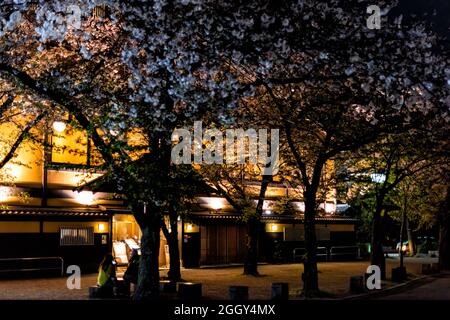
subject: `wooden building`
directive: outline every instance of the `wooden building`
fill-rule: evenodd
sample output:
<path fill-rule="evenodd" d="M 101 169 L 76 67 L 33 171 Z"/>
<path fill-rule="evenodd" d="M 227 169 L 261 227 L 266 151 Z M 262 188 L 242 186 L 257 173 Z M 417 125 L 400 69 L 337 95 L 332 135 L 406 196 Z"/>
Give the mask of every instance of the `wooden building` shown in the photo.
<path fill-rule="evenodd" d="M 95 272 L 104 255 L 113 252 L 119 264 L 126 264 L 132 249 L 139 249 L 140 230 L 132 214 L 121 199 L 112 191 L 96 192 L 78 188 L 103 175 L 101 168 L 102 159 L 98 155 L 87 132 L 64 121 L 55 121 L 50 130 L 43 130 L 45 144 L 29 140 L 23 142 L 12 159 L 0 171 L 0 275 L 10 273 L 17 275 L 44 269 L 63 274 L 68 265 L 79 265 L 83 272 Z M 182 263 L 186 268 L 204 265 L 242 263 L 246 253 L 246 230 L 245 225 L 224 199 L 209 195 L 198 196 L 198 206 L 188 219 L 179 222 L 179 241 Z M 302 202 L 297 202 L 298 211 L 292 215 L 277 215 L 271 212 L 270 204 L 278 198 L 288 196 L 292 190 L 283 185 L 274 183 L 268 189 L 268 199 L 262 220 L 259 250 L 261 260 L 269 262 L 276 261 L 292 261 L 292 250 L 302 247 Z M 318 233 L 319 245 L 329 248 L 335 245 L 355 245 L 355 220 L 339 216 L 336 212 L 336 202 L 332 195 L 321 205 L 324 213 L 323 217 L 318 218 Z M 18 133 L 18 127 L 8 123 L 1 123 L 0 128 L 1 135 L 0 144 L 11 144 Z M 165 238 L 161 235 L 160 267 L 168 266 L 169 258 Z M 257 184 L 249 184 L 248 188 L 257 188 Z M 34 134 L 42 134 L 38 129 Z"/>

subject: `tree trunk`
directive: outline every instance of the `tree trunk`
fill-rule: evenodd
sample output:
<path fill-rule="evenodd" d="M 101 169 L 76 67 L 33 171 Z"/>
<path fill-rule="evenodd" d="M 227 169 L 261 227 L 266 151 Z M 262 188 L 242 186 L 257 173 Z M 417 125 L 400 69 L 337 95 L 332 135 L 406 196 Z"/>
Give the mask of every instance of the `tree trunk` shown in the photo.
<path fill-rule="evenodd" d="M 171 280 L 176 281 L 180 281 L 181 279 L 181 275 L 180 254 L 178 242 L 178 231 L 175 231 L 175 233 L 172 232 L 171 235 L 170 240 L 168 240 L 169 251 L 170 261 L 170 265 L 168 273 L 168 278 Z"/>
<path fill-rule="evenodd" d="M 158 298 L 159 294 L 159 257 L 160 235 L 160 224 L 153 221 L 155 223 L 147 223 L 144 225 L 140 224 L 142 234 L 141 241 L 141 255 L 139 267 L 138 280 L 137 287 L 133 298 L 136 300 L 149 300 Z"/>
<path fill-rule="evenodd" d="M 247 254 L 244 266 L 244 275 L 251 275 L 255 276 L 259 275 L 257 268 L 258 258 L 258 238 L 259 228 L 260 222 L 259 224 L 259 219 L 255 217 L 251 217 L 247 223 Z"/>
<path fill-rule="evenodd" d="M 450 186 L 447 189 L 446 199 L 442 206 L 440 210 L 440 229 L 439 250 L 439 265 L 442 270 L 450 270 Z"/>
<path fill-rule="evenodd" d="M 402 213 L 402 219 L 400 233 L 400 244 L 399 248 L 400 262 L 400 267 L 403 267 L 404 265 L 404 256 L 405 252 L 403 251 L 403 247 L 404 237 L 406 225 L 406 195 L 405 197 L 405 204 Z"/>
<path fill-rule="evenodd" d="M 385 257 L 383 251 L 383 247 L 382 243 L 383 239 L 382 220 L 381 218 L 382 206 L 382 200 L 377 198 L 377 202 L 375 211 L 373 217 L 372 227 L 371 260 L 371 264 L 379 266 L 381 273 L 381 279 L 384 280 L 386 279 L 386 274 Z"/>
<path fill-rule="evenodd" d="M 168 277 L 170 280 L 177 281 L 181 280 L 180 252 L 178 242 L 178 222 L 176 214 L 171 213 L 169 216 L 169 219 L 171 227 L 171 231 L 168 230 L 164 222 L 163 221 L 162 228 L 163 232 L 168 244 L 169 250 L 170 264 L 168 273 Z"/>
<path fill-rule="evenodd" d="M 316 192 L 310 191 L 307 190 L 305 200 L 305 208 L 304 221 L 305 237 L 304 244 L 305 242 L 306 255 L 304 259 L 304 272 L 302 276 L 303 284 L 303 295 L 307 297 L 316 295 L 319 291 L 318 280 L 318 274 L 316 253 L 317 249 L 317 242 L 315 228 L 316 199 Z"/>
<path fill-rule="evenodd" d="M 251 275 L 255 276 L 259 275 L 257 266 L 258 260 L 258 238 L 260 230 L 260 219 L 262 214 L 266 191 L 269 184 L 272 180 L 272 176 L 264 175 L 261 184 L 258 202 L 256 208 L 255 212 L 255 216 L 250 218 L 247 222 L 247 254 L 246 259 L 244 265 L 244 275 Z"/>
<path fill-rule="evenodd" d="M 410 256 L 415 256 L 415 246 L 412 232 L 410 224 L 408 217 L 406 217 L 406 229 L 407 233 L 408 243 L 409 248 Z"/>

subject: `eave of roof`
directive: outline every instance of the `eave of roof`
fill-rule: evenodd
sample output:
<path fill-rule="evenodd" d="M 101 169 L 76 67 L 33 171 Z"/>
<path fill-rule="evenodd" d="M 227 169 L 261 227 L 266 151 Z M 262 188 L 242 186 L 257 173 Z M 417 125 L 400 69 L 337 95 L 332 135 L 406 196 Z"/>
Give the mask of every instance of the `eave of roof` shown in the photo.
<path fill-rule="evenodd" d="M 93 217 L 107 217 L 111 215 L 109 212 L 105 212 L 98 208 L 52 208 L 30 207 L 13 207 L 9 208 L 0 210 L 0 216 L 64 216 Z"/>
<path fill-rule="evenodd" d="M 194 212 L 190 214 L 190 218 L 197 219 L 216 219 L 233 220 L 237 220 L 242 216 L 235 213 L 217 213 L 217 214 L 206 212 Z M 304 223 L 304 215 L 298 215 L 294 216 L 290 215 L 262 215 L 261 220 L 265 222 L 291 223 Z M 325 217 L 316 217 L 316 222 L 346 223 L 356 223 L 360 220 L 354 218 L 333 216 L 329 216 Z"/>

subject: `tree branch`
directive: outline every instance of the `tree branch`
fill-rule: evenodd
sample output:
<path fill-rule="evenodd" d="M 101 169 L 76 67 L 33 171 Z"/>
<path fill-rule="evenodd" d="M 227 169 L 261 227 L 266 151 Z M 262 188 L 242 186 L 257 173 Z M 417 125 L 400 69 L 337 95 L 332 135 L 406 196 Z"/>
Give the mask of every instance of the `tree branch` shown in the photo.
<path fill-rule="evenodd" d="M 20 145 L 29 133 L 29 132 L 34 126 L 40 122 L 47 113 L 48 112 L 44 112 L 39 115 L 33 120 L 29 122 L 25 128 L 24 128 L 19 136 L 11 147 L 8 153 L 3 159 L 0 163 L 0 169 L 4 167 L 13 157 L 16 151 Z"/>
<path fill-rule="evenodd" d="M 81 126 L 87 130 L 91 128 L 91 121 L 84 115 L 75 102 L 65 99 L 61 92 L 44 87 L 26 73 L 19 70 L 4 63 L 0 63 L 0 69 L 6 72 L 22 83 L 24 85 L 31 89 L 43 97 L 65 107 L 75 118 Z M 100 152 L 104 160 L 109 164 L 114 164 L 113 153 L 110 146 L 105 143 L 105 142 L 96 130 L 92 130 L 92 138 L 95 145 Z M 123 153 L 121 153 L 122 157 Z"/>

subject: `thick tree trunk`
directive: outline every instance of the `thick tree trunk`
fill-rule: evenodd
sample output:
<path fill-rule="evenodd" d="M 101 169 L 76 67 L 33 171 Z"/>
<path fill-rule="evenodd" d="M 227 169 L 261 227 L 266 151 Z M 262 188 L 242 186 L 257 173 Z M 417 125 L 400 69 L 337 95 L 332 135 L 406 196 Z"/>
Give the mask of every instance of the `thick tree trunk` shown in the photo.
<path fill-rule="evenodd" d="M 258 239 L 259 227 L 260 223 L 258 218 L 252 217 L 247 223 L 247 254 L 244 266 L 244 275 L 251 275 L 256 276 L 259 274 L 257 269 L 258 257 Z"/>
<path fill-rule="evenodd" d="M 170 261 L 170 267 L 168 273 L 168 278 L 171 280 L 176 281 L 180 281 L 181 279 L 181 271 L 180 258 L 180 254 L 177 236 L 178 233 L 177 230 L 174 234 L 172 231 L 171 235 L 170 240 L 168 240 L 169 249 Z"/>
<path fill-rule="evenodd" d="M 375 211 L 373 217 L 372 227 L 371 260 L 371 264 L 379 266 L 381 273 L 381 279 L 384 280 L 386 279 L 386 272 L 385 257 L 383 251 L 383 244 L 382 246 L 383 238 L 382 221 L 381 217 L 382 207 L 382 201 L 377 199 L 377 203 Z"/>
<path fill-rule="evenodd" d="M 181 275 L 180 254 L 178 242 L 178 223 L 176 214 L 170 214 L 169 219 L 171 227 L 170 233 L 163 221 L 162 229 L 168 244 L 169 250 L 170 264 L 168 273 L 168 277 L 170 280 L 177 281 L 181 280 Z"/>
<path fill-rule="evenodd" d="M 315 228 L 316 199 L 316 192 L 305 192 L 306 195 L 305 200 L 305 220 L 304 224 L 305 234 L 305 243 L 306 255 L 304 259 L 304 272 L 302 277 L 303 283 L 303 295 L 307 297 L 316 295 L 319 291 L 318 280 L 318 274 L 316 253 L 317 249 L 317 242 Z"/>
<path fill-rule="evenodd" d="M 133 298 L 136 300 L 149 300 L 158 298 L 159 294 L 159 263 L 158 259 L 159 257 L 160 235 L 160 223 L 148 223 L 140 226 L 142 234 L 141 241 L 141 255 L 139 267 L 138 280 L 137 287 Z"/>
<path fill-rule="evenodd" d="M 272 176 L 265 175 L 262 180 L 260 190 L 259 197 L 255 212 L 255 216 L 250 218 L 247 222 L 247 254 L 246 259 L 244 265 L 244 275 L 251 275 L 255 276 L 259 275 L 257 266 L 258 262 L 258 238 L 260 230 L 260 219 L 262 214 L 266 191 L 269 184 L 272 180 Z"/>
<path fill-rule="evenodd" d="M 447 192 L 446 199 L 440 210 L 440 229 L 439 250 L 439 265 L 442 270 L 450 270 L 450 187 L 448 187 Z"/>

